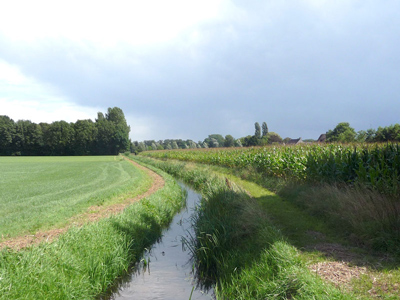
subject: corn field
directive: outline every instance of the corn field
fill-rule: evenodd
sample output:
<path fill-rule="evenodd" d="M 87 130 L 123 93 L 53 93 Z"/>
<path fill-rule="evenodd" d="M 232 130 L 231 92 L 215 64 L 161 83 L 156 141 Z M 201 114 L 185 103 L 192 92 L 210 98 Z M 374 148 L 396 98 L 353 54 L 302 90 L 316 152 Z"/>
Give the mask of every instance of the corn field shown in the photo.
<path fill-rule="evenodd" d="M 315 182 L 344 183 L 352 185 L 363 185 L 377 190 L 386 194 L 398 195 L 400 186 L 400 144 L 358 144 L 352 145 L 330 144 L 324 145 L 312 144 L 311 145 L 239 148 L 218 148 L 187 150 L 151 151 L 142 153 L 142 155 L 160 159 L 171 159 L 216 165 L 232 168 L 240 168 L 251 167 L 264 175 L 303 181 Z"/>

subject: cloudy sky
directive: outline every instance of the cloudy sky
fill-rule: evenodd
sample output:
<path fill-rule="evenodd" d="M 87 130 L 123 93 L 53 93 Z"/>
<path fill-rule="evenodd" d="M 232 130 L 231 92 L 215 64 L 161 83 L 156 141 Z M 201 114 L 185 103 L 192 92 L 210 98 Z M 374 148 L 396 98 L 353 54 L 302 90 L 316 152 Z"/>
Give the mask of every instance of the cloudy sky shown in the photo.
<path fill-rule="evenodd" d="M 2 2 L 0 13 L 0 115 L 7 115 L 15 120 L 26 119 L 37 123 L 63 120 L 74 123 L 77 119 L 95 119 L 99 111 L 106 112 L 108 107 L 121 107 L 131 128 L 131 140 L 142 140 L 176 138 L 202 140 L 210 134 L 232 135 L 237 138 L 254 133 L 254 122 L 267 122 L 269 129 L 285 137 L 316 138 L 342 121 L 348 122 L 357 130 L 386 126 L 400 122 L 400 0 L 174 0 L 52 1 L 13 1 Z"/>

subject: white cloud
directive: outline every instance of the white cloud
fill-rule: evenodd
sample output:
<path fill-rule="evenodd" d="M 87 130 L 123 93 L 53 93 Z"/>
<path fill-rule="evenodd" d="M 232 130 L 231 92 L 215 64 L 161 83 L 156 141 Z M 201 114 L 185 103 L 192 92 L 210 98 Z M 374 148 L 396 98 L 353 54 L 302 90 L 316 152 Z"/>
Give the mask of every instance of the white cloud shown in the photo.
<path fill-rule="evenodd" d="M 172 0 L 168 1 L 160 0 L 151 0 L 143 1 L 139 0 L 89 1 L 74 0 L 66 1 L 41 0 L 35 1 L 18 1 L 3 2 L 0 14 L 0 32 L 14 40 L 32 41 L 37 39 L 62 37 L 74 40 L 88 40 L 104 46 L 113 46 L 120 42 L 138 45 L 168 41 L 187 28 L 197 23 L 216 18 L 225 1 L 221 0 L 190 0 Z"/>
<path fill-rule="evenodd" d="M 68 122 L 74 122 L 78 119 L 90 119 L 94 120 L 97 115 L 97 112 L 102 110 L 97 108 L 80 106 L 72 103 L 59 94 L 55 89 L 48 85 L 43 84 L 25 76 L 14 66 L 10 65 L 5 62 L 0 60 L 0 115 L 6 115 L 15 120 L 30 120 L 36 123 L 45 122 L 50 123 L 54 121 L 64 120 Z"/>

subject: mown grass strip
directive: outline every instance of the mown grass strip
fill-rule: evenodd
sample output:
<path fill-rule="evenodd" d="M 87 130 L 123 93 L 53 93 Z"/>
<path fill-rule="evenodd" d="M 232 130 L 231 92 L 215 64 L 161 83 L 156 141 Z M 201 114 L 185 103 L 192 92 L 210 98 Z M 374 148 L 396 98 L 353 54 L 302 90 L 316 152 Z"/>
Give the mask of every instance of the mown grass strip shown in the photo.
<path fill-rule="evenodd" d="M 161 234 L 162 229 L 169 224 L 175 214 L 182 206 L 184 202 L 180 186 L 174 181 L 172 177 L 160 171 L 165 180 L 164 187 L 148 197 L 126 208 L 121 214 L 79 227 L 72 228 L 55 242 L 45 243 L 18 251 L 10 249 L 3 249 L 0 253 L 0 299 L 92 299 L 107 291 L 117 278 L 125 274 L 130 267 L 141 257 L 144 249 L 152 244 Z"/>

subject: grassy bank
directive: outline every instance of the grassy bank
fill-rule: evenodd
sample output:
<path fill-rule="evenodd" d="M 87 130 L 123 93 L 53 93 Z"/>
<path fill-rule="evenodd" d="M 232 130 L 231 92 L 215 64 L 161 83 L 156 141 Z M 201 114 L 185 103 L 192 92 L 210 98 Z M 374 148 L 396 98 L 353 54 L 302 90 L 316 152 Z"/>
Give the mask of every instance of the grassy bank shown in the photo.
<path fill-rule="evenodd" d="M 144 249 L 152 244 L 161 234 L 162 229 L 171 221 L 175 213 L 181 208 L 184 203 L 181 188 L 175 182 L 172 177 L 160 171 L 165 180 L 165 186 L 150 196 L 126 208 L 121 214 L 79 227 L 72 227 L 68 232 L 52 243 L 45 243 L 18 251 L 10 249 L 3 249 L 0 253 L 0 299 L 93 299 L 106 292 L 113 284 L 117 278 L 125 274 L 129 269 L 141 256 Z"/>
<path fill-rule="evenodd" d="M 141 155 L 164 159 L 177 159 L 183 161 L 211 164 L 217 167 L 228 167 L 232 174 L 242 178 L 247 179 L 275 192 L 309 214 L 320 219 L 356 246 L 361 246 L 375 251 L 389 252 L 393 255 L 400 253 L 400 203 L 399 198 L 400 146 L 396 144 L 348 145 L 329 144 L 327 145 L 307 145 L 288 147 L 271 147 L 194 150 L 154 151 L 146 152 Z"/>
<path fill-rule="evenodd" d="M 86 211 L 88 207 L 114 204 L 142 193 L 150 187 L 151 179 L 142 171 L 116 156 L 86 156 L 82 157 L 0 157 L 1 168 L 0 173 L 0 240 L 21 235 L 33 234 L 40 230 L 44 230 L 64 226 L 70 222 L 70 218 Z"/>
<path fill-rule="evenodd" d="M 248 185 L 252 185 L 251 192 L 254 197 L 251 197 L 232 181 L 214 174 L 210 168 L 196 166 L 180 162 L 158 161 L 145 158 L 139 158 L 181 179 L 202 193 L 203 197 L 202 204 L 194 216 L 195 235 L 186 242 L 192 251 L 200 286 L 215 286 L 216 299 L 354 299 L 355 295 L 348 291 L 341 291 L 334 286 L 325 282 L 318 276 L 312 273 L 307 266 L 309 259 L 309 255 L 298 251 L 284 234 L 274 226 L 271 217 L 266 208 L 266 202 L 280 201 L 279 197 L 253 183 L 247 182 Z M 310 225 L 319 226 L 311 220 Z M 300 217 L 304 216 L 294 208 Z"/>

